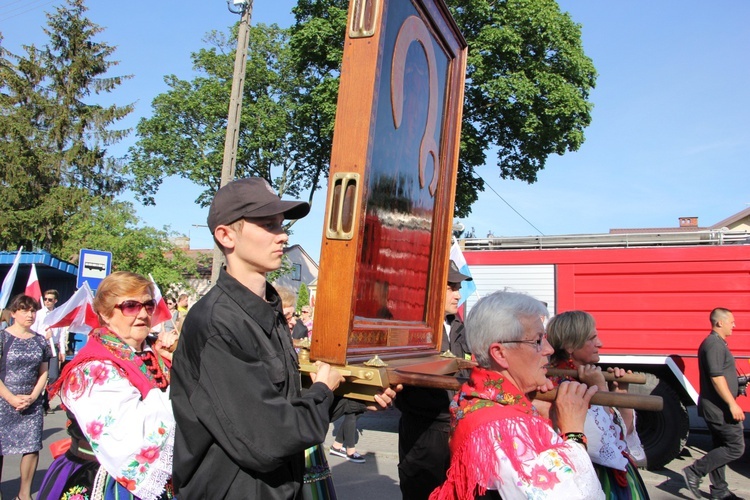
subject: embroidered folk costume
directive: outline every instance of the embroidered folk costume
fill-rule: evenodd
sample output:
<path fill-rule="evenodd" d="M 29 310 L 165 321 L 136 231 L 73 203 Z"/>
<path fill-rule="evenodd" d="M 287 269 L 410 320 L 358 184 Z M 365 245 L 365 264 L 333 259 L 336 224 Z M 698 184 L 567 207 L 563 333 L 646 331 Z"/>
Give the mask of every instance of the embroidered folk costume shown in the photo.
<path fill-rule="evenodd" d="M 53 390 L 59 392 L 62 402 L 74 418 L 68 431 L 73 439 L 71 449 L 54 461 L 44 479 L 39 498 L 85 499 L 106 498 L 151 500 L 172 497 L 171 487 L 172 461 L 175 424 L 169 397 L 169 364 L 147 345 L 142 352 L 137 352 L 109 329 L 102 327 L 92 332 L 86 345 L 65 368 Z"/>
<path fill-rule="evenodd" d="M 620 413 L 615 407 L 610 409 L 597 405 L 591 405 L 585 421 L 584 430 L 588 440 L 588 452 L 607 499 L 611 500 L 648 499 L 649 497 L 646 487 L 637 470 L 637 465 L 630 452 L 629 448 L 631 444 L 638 453 L 643 453 L 640 440 L 635 429 L 628 435 Z M 576 365 L 569 359 L 556 363 L 556 368 L 577 370 Z M 563 377 L 549 377 L 556 386 L 569 378 Z M 635 427 L 635 419 L 632 426 Z"/>
<path fill-rule="evenodd" d="M 533 498 L 546 499 L 599 499 L 604 497 L 584 444 L 574 439 L 564 439 L 555 432 L 549 420 L 540 416 L 527 397 L 499 373 L 482 368 L 473 368 L 470 378 L 456 395 L 451 406 L 452 421 L 451 464 L 446 482 L 431 494 L 430 500 L 474 500 L 477 495 L 483 495 L 488 490 L 496 490 L 504 500 Z"/>

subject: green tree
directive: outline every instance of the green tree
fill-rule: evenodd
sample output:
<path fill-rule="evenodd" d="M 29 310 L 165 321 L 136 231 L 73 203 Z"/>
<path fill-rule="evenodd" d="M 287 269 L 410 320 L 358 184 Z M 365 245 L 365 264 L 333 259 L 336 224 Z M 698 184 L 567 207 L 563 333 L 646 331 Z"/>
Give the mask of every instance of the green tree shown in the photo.
<path fill-rule="evenodd" d="M 584 141 L 583 129 L 590 124 L 592 106 L 587 99 L 595 84 L 596 72 L 592 62 L 583 52 L 580 27 L 552 0 L 454 0 L 449 7 L 469 46 L 455 213 L 459 218 L 468 215 L 485 183 L 474 170 L 486 164 L 488 151 L 495 148 L 500 177 L 534 182 L 549 156 L 577 150 Z M 340 51 L 345 33 L 347 0 L 300 0 L 294 10 L 296 20 L 290 41 L 298 66 L 304 74 L 319 75 L 320 87 L 331 88 L 340 68 Z M 320 146 L 330 148 L 322 140 Z M 331 130 L 326 125 L 319 130 Z"/>
<path fill-rule="evenodd" d="M 110 60 L 115 48 L 93 39 L 104 30 L 85 17 L 86 9 L 83 0 L 68 0 L 47 17 L 49 42 L 40 49 L 33 45 L 24 47 L 25 55 L 16 55 L 0 47 L 0 184 L 3 188 L 0 204 L 0 248 L 15 250 L 19 244 L 31 249 L 41 248 L 72 262 L 76 262 L 81 248 L 96 248 L 113 252 L 113 268 L 153 275 L 159 285 L 182 282 L 184 275 L 196 275 L 196 263 L 171 244 L 169 231 L 140 226 L 130 204 L 114 201 L 124 186 L 123 172 L 116 160 L 108 155 L 106 148 L 122 139 L 129 131 L 113 129 L 114 124 L 132 111 L 133 106 L 101 105 L 95 102 L 95 95 L 114 92 L 127 76 L 110 76 L 109 72 L 118 62 Z"/>
<path fill-rule="evenodd" d="M 0 143 L 0 185 L 4 187 L 0 207 L 0 245 L 4 248 L 14 248 L 19 244 L 48 250 L 60 246 L 67 236 L 63 229 L 65 221 L 92 197 L 113 197 L 122 190 L 125 182 L 116 161 L 107 155 L 106 147 L 120 140 L 129 131 L 111 129 L 112 125 L 132 111 L 132 106 L 102 105 L 86 101 L 93 95 L 113 92 L 126 77 L 111 77 L 106 74 L 117 62 L 109 60 L 114 48 L 93 38 L 103 30 L 85 17 L 86 8 L 82 0 L 67 0 L 66 4 L 47 15 L 49 43 L 41 49 L 34 46 L 25 46 L 26 55 L 14 55 L 0 47 Z"/>
<path fill-rule="evenodd" d="M 105 198 L 94 199 L 92 198 L 65 222 L 64 229 L 70 237 L 59 248 L 55 248 L 53 253 L 70 262 L 77 262 L 80 248 L 95 248 L 112 252 L 112 270 L 126 270 L 148 276 L 150 273 L 165 294 L 171 284 L 184 282 L 185 277 L 197 276 L 197 263 L 183 251 L 174 247 L 169 238 L 176 235 L 165 228 L 161 230 L 141 225 L 130 203 L 113 201 Z"/>
<path fill-rule="evenodd" d="M 487 152 L 496 150 L 499 176 L 533 182 L 550 155 L 577 150 L 584 140 L 583 130 L 590 122 L 591 105 L 587 100 L 597 77 L 592 61 L 582 52 L 580 27 L 552 0 L 456 0 L 451 10 L 469 45 L 455 216 L 467 216 L 485 183 L 475 170 L 487 163 Z M 283 194 L 295 197 L 308 188 L 310 203 L 328 172 L 347 14 L 348 0 L 300 0 L 294 9 L 295 25 L 289 30 L 260 24 L 250 28 L 250 41 L 237 160 L 237 177 L 263 176 Z M 226 39 L 213 32 L 208 39 L 216 46 L 193 54 L 194 67 L 204 73 L 189 83 L 169 75 L 166 80 L 171 89 L 153 100 L 154 115 L 138 124 L 139 141 L 130 153 L 130 167 L 145 203 L 150 203 L 165 176 L 181 175 L 206 188 L 197 201 L 207 206 L 219 185 L 233 64 L 234 38 Z"/>
<path fill-rule="evenodd" d="M 250 27 L 248 55 L 235 174 L 237 178 L 256 176 L 265 178 L 282 195 L 298 197 L 307 190 L 310 204 L 325 180 L 328 171 L 338 88 L 338 75 L 306 71 L 299 62 L 298 50 L 289 45 L 289 31 L 274 25 L 259 24 Z M 193 67 L 201 74 L 189 82 L 170 75 L 165 78 L 170 89 L 152 100 L 153 116 L 140 121 L 137 127 L 138 143 L 128 152 L 129 166 L 142 202 L 152 205 L 155 194 L 166 176 L 178 175 L 206 188 L 196 201 L 203 206 L 208 205 L 219 187 L 227 120 L 227 104 L 230 98 L 237 30 L 228 38 L 214 31 L 206 38 L 213 47 L 192 54 Z M 340 64 L 342 49 L 341 42 L 334 52 L 334 66 Z"/>
<path fill-rule="evenodd" d="M 298 298 L 296 308 L 298 312 L 302 307 L 310 304 L 310 295 L 308 286 L 304 283 L 302 283 L 299 288 L 298 294 Z"/>
<path fill-rule="evenodd" d="M 266 278 L 268 282 L 273 283 L 279 278 L 287 275 L 291 274 L 294 268 L 292 263 L 286 255 L 283 255 L 281 263 L 281 267 L 278 269 L 269 273 L 267 273 Z"/>
<path fill-rule="evenodd" d="M 145 204 L 152 204 L 154 195 L 165 177 L 178 175 L 206 188 L 196 201 L 206 207 L 220 186 L 221 172 L 236 41 L 236 29 L 232 37 L 227 38 L 213 31 L 207 39 L 213 47 L 200 50 L 192 55 L 193 64 L 199 75 L 189 82 L 170 75 L 164 78 L 170 89 L 152 101 L 153 116 L 140 120 L 137 128 L 138 142 L 129 151 L 129 169 L 134 174 L 136 188 Z M 236 160 L 236 177 L 260 176 L 269 181 L 280 193 L 296 197 L 307 185 L 309 177 L 298 162 L 299 157 L 291 147 L 295 105 L 293 99 L 301 83 L 290 68 L 286 29 L 260 24 L 250 28 L 247 68 L 243 97 L 239 143 Z"/>

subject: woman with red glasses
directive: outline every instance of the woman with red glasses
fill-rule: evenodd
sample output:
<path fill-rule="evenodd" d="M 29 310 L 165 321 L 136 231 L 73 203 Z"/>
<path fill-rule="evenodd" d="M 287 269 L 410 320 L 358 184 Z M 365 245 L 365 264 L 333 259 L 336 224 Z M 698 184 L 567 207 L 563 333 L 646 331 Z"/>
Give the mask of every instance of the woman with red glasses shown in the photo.
<path fill-rule="evenodd" d="M 72 438 L 71 448 L 50 466 L 39 493 L 39 498 L 83 498 L 154 499 L 171 498 L 171 467 L 175 424 L 169 398 L 169 374 L 171 355 L 164 347 L 169 341 L 149 338 L 155 306 L 153 283 L 142 276 L 127 272 L 115 272 L 103 280 L 98 288 L 93 305 L 102 326 L 92 332 L 86 345 L 65 368 L 53 391 L 58 391 L 71 419 L 68 431 Z"/>

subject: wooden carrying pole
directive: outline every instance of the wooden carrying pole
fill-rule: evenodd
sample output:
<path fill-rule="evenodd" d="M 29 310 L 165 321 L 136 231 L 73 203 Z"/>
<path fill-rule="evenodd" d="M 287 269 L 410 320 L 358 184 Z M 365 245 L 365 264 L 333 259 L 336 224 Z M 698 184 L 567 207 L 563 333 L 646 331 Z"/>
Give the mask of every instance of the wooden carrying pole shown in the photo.
<path fill-rule="evenodd" d="M 616 377 L 610 372 L 602 371 L 606 382 L 610 382 L 615 381 L 634 384 L 646 384 L 646 377 L 644 374 L 636 373 L 628 373 L 621 377 Z M 578 380 L 578 371 L 571 369 L 563 369 L 547 368 L 547 377 L 569 377 Z"/>
<path fill-rule="evenodd" d="M 455 377 L 452 374 L 475 363 L 456 358 L 452 359 L 443 359 L 439 357 L 423 358 L 422 363 L 392 367 L 386 366 L 358 365 L 334 366 L 346 379 L 337 390 L 336 394 L 351 398 L 373 401 L 375 395 L 381 393 L 384 388 L 399 384 L 457 391 L 465 379 Z M 592 404 L 636 409 L 646 411 L 661 411 L 663 407 L 662 397 L 610 392 L 597 392 L 591 400 Z M 316 372 L 317 368 L 310 360 L 308 348 L 301 347 L 299 354 L 300 370 L 308 374 Z M 537 393 L 536 398 L 543 401 L 555 401 L 556 390 L 545 393 Z M 305 376 L 305 382 L 311 380 Z"/>
<path fill-rule="evenodd" d="M 591 404 L 606 406 L 629 408 L 646 411 L 663 411 L 663 401 L 661 397 L 609 392 L 596 392 L 591 400 Z M 397 369 L 388 369 L 388 380 L 393 385 L 400 384 L 452 390 L 459 390 L 462 382 L 455 377 L 442 375 L 429 375 Z M 557 394 L 557 389 L 545 393 L 537 392 L 534 398 L 542 401 L 553 402 Z"/>

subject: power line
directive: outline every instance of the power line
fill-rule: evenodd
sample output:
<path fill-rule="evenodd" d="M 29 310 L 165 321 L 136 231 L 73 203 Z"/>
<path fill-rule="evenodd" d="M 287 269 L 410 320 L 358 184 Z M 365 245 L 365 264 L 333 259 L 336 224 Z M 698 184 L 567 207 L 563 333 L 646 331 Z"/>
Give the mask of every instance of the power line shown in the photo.
<path fill-rule="evenodd" d="M 14 0 L 4 4 L 0 4 L 0 9 L 3 9 L 11 5 L 17 4 L 18 3 L 25 2 L 25 0 Z"/>
<path fill-rule="evenodd" d="M 491 191 L 510 208 L 520 217 L 538 232 L 540 235 L 544 236 L 545 234 L 519 212 L 507 201 L 485 180 L 480 176 L 479 177 L 483 180 L 485 185 L 490 188 Z"/>
<path fill-rule="evenodd" d="M 28 3 L 24 5 L 14 8 L 9 11 L 0 14 L 0 22 L 3 22 L 8 20 L 22 15 L 27 13 L 41 8 L 54 3 L 59 0 L 49 0 L 49 1 L 16 13 L 20 9 L 28 7 Z M 18 2 L 10 2 L 10 3 L 0 6 L 1 9 Z"/>

